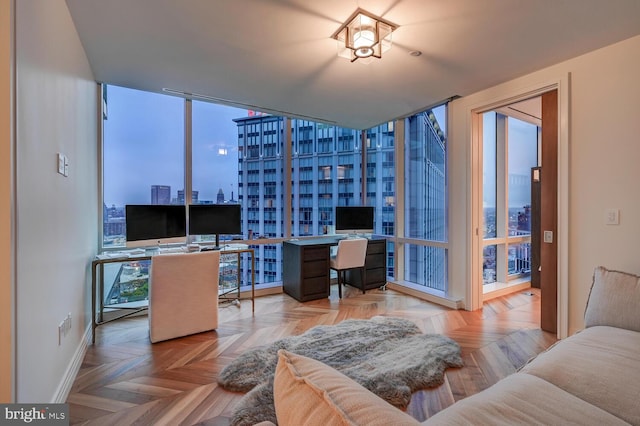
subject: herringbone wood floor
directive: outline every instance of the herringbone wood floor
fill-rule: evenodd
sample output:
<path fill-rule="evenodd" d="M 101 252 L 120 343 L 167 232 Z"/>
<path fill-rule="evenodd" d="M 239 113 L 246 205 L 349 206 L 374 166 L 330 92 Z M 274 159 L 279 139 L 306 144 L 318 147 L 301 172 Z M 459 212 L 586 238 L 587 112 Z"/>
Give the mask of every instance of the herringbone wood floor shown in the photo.
<path fill-rule="evenodd" d="M 416 392 L 408 409 L 409 414 L 421 421 L 458 400 L 481 391 L 517 369 L 529 359 L 555 342 L 555 336 L 539 330 L 539 291 L 533 289 L 485 302 L 484 309 L 472 312 L 451 310 L 392 291 L 371 290 L 364 295 L 350 287 L 345 288 L 342 301 L 337 296 L 337 288 L 334 284 L 330 298 L 301 304 L 284 294 L 262 297 L 255 300 L 255 316 L 251 312 L 251 301 L 243 301 L 241 306 L 221 305 L 218 330 L 151 345 L 148 338 L 147 316 L 117 321 L 98 327 L 95 345 L 89 347 L 68 399 L 72 424 L 103 425 L 195 425 L 227 425 L 234 405 L 243 395 L 226 391 L 216 385 L 217 373 L 244 350 L 291 335 L 299 334 L 316 325 L 337 323 L 348 318 L 369 318 L 376 315 L 403 317 L 415 322 L 424 332 L 439 333 L 449 336 L 461 344 L 465 367 L 447 370 L 444 384 L 435 389 Z"/>

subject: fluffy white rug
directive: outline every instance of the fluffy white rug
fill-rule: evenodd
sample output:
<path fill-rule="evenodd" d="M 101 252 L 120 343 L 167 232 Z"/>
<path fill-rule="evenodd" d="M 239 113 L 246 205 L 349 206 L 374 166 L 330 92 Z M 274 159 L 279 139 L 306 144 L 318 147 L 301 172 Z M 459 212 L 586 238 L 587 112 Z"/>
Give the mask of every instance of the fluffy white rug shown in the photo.
<path fill-rule="evenodd" d="M 340 371 L 390 403 L 402 409 L 406 408 L 414 391 L 437 386 L 443 382 L 445 368 L 463 366 L 458 344 L 444 336 L 433 334 L 423 334 L 415 324 L 405 319 L 379 316 L 368 320 L 346 320 L 334 326 L 317 326 L 298 336 L 287 337 L 268 345 L 255 348 L 242 354 L 219 373 L 218 383 L 226 390 L 248 392 L 234 409 L 231 425 L 251 425 L 266 420 L 277 424 L 273 402 L 273 379 L 277 361 L 277 350 L 282 349 L 318 360 Z"/>

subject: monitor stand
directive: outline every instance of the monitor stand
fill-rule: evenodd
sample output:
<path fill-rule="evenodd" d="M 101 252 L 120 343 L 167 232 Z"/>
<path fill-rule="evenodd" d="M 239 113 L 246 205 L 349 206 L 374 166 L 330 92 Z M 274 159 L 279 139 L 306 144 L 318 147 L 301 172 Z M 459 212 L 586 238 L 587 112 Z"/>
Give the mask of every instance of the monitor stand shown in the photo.
<path fill-rule="evenodd" d="M 203 246 L 201 249 L 201 251 L 205 251 L 220 250 L 221 248 L 219 242 L 219 234 L 215 234 L 215 246 Z"/>

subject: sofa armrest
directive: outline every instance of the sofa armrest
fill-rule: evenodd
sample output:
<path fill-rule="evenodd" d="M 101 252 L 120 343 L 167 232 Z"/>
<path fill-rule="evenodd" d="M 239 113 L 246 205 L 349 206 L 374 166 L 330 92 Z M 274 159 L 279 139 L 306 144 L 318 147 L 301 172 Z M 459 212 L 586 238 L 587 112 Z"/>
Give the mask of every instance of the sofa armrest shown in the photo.
<path fill-rule="evenodd" d="M 602 326 L 611 326 L 640 332 L 640 280 L 640 276 L 624 272 L 609 270 L 601 266 L 595 269 L 590 293 L 585 311 L 585 327 Z"/>

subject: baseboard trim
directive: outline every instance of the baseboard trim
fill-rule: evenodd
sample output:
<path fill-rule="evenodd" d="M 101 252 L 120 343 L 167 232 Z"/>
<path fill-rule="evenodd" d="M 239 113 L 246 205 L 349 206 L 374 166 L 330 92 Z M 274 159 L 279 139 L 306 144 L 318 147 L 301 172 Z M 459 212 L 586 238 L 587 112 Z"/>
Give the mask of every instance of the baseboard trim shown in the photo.
<path fill-rule="evenodd" d="M 277 286 L 265 287 L 259 289 L 255 289 L 255 297 L 258 297 L 270 295 L 283 293 L 283 289 L 282 285 L 275 285 Z M 240 295 L 240 299 L 242 300 L 251 299 L 251 290 L 241 290 Z"/>
<path fill-rule="evenodd" d="M 459 309 L 465 309 L 462 301 L 458 299 L 451 299 L 431 294 L 421 291 L 412 289 L 406 286 L 391 282 L 387 282 L 386 288 L 424 300 L 449 308 L 458 310 Z"/>
<path fill-rule="evenodd" d="M 67 399 L 82 363 L 88 347 L 89 342 L 91 338 L 91 324 L 89 324 L 86 329 L 80 342 L 64 374 L 53 396 L 51 403 L 65 403 Z"/>

